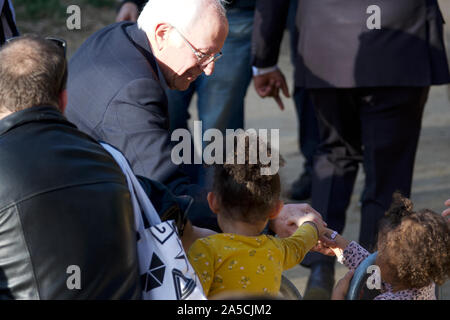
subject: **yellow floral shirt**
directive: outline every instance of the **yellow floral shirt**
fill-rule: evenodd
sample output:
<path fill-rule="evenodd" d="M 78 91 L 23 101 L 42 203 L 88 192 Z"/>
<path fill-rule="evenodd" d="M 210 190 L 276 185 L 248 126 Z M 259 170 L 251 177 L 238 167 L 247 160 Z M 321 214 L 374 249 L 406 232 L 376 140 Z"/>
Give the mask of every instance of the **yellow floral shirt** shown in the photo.
<path fill-rule="evenodd" d="M 266 235 L 251 237 L 228 233 L 217 234 L 195 241 L 188 253 L 188 257 L 201 282 L 206 296 L 210 297 L 226 291 L 242 292 L 259 295 L 278 295 L 281 283 L 281 277 L 283 270 L 289 269 L 300 263 L 306 254 L 318 242 L 318 236 L 315 227 L 309 224 L 303 224 L 290 238 L 278 238 Z"/>

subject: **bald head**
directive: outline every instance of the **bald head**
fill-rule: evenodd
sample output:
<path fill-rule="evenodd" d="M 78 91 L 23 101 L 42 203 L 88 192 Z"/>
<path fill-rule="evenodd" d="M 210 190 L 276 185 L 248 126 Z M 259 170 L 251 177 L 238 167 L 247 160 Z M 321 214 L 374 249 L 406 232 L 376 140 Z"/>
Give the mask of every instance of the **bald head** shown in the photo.
<path fill-rule="evenodd" d="M 147 33 L 152 32 L 159 23 L 169 23 L 175 26 L 183 32 L 188 32 L 191 26 L 197 22 L 205 18 L 205 14 L 214 14 L 223 24 L 227 24 L 226 13 L 223 0 L 153 0 L 147 2 L 138 19 L 138 26 Z"/>
<path fill-rule="evenodd" d="M 0 51 L 0 112 L 14 112 L 34 106 L 45 105 L 59 106 L 59 97 L 61 92 L 64 88 L 67 75 L 66 72 L 66 61 L 62 49 L 52 42 L 36 36 L 29 35 L 18 38 L 5 45 Z"/>

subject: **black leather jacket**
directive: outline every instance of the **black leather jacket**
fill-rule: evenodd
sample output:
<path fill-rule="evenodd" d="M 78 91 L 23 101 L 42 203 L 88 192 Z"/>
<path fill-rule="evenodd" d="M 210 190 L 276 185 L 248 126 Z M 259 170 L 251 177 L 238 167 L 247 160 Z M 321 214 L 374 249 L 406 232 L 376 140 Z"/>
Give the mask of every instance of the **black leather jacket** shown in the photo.
<path fill-rule="evenodd" d="M 132 207 L 126 181 L 119 167 L 108 153 L 93 139 L 76 129 L 55 107 L 39 106 L 17 112 L 0 121 L 0 299 L 141 299 L 136 248 L 136 237 Z M 81 288 L 74 287 L 78 274 Z M 68 267 L 79 266 L 79 273 Z"/>

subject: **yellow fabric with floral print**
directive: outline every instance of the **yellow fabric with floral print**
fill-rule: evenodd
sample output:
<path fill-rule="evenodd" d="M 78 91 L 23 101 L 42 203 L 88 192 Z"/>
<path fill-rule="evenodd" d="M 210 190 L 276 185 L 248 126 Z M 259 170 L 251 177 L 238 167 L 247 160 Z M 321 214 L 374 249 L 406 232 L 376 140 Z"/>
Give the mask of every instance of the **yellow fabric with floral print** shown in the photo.
<path fill-rule="evenodd" d="M 209 297 L 228 291 L 241 292 L 257 295 L 278 295 L 281 283 L 281 277 L 283 270 L 289 269 L 300 263 L 308 251 L 317 243 L 318 237 L 315 227 L 309 224 L 303 224 L 290 238 L 278 238 L 271 236 L 263 235 L 251 237 L 227 233 L 218 234 L 197 240 L 191 247 L 188 253 L 189 260 L 197 273 L 202 284 L 205 294 Z"/>

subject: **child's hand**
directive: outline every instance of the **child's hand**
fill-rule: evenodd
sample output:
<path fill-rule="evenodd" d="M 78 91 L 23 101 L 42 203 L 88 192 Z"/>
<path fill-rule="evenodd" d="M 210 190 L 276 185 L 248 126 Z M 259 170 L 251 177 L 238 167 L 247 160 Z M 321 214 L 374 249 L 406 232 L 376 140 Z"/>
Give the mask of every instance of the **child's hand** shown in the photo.
<path fill-rule="evenodd" d="M 353 276 L 354 270 L 350 270 L 352 271 L 347 272 L 345 276 L 341 279 L 339 280 L 332 293 L 332 300 L 345 300 L 345 298 L 347 294 L 351 280 Z"/>
<path fill-rule="evenodd" d="M 324 242 L 320 240 L 324 237 L 322 236 L 317 243 L 311 250 L 312 251 L 318 252 L 325 255 L 331 256 L 335 256 L 335 252 L 329 247 L 325 245 L 324 246 Z"/>
<path fill-rule="evenodd" d="M 449 208 L 445 210 L 444 210 L 442 214 L 445 218 L 446 217 L 450 218 L 450 208 Z M 450 207 L 450 199 L 448 199 L 445 203 L 446 206 L 449 207 Z"/>
<path fill-rule="evenodd" d="M 349 244 L 350 242 L 340 235 L 335 233 L 335 231 L 331 229 L 327 228 L 325 233 L 323 237 L 322 236 L 320 240 L 323 245 L 328 247 L 332 250 L 333 250 L 334 254 L 338 257 L 342 255 L 344 250 Z M 335 235 L 334 239 L 330 238 L 334 233 Z"/>

